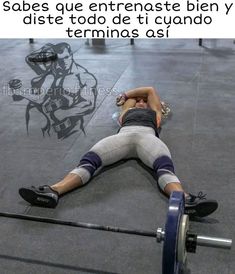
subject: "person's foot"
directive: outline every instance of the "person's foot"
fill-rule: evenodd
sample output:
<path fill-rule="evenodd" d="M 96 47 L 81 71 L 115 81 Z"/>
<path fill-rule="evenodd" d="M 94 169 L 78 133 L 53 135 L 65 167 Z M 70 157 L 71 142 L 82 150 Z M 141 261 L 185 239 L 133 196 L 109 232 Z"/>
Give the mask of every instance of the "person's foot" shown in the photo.
<path fill-rule="evenodd" d="M 189 195 L 185 200 L 185 214 L 188 214 L 190 218 L 191 217 L 204 217 L 209 215 L 213 213 L 218 207 L 218 202 L 215 200 L 208 200 L 205 198 L 206 194 L 204 194 L 201 192 L 199 192 L 197 196 L 190 194 Z"/>
<path fill-rule="evenodd" d="M 43 186 L 35 187 L 34 186 L 30 187 L 24 187 L 19 189 L 19 193 L 22 198 L 31 204 L 34 205 L 51 208 L 54 208 L 58 204 L 59 196 L 57 192 L 53 190 L 50 186 L 46 185 Z"/>

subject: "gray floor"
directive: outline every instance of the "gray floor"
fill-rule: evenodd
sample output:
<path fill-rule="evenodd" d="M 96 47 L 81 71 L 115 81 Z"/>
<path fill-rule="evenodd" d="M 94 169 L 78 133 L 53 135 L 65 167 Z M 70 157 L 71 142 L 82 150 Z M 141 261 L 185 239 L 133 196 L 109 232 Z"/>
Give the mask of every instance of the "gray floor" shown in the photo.
<path fill-rule="evenodd" d="M 168 205 L 166 199 L 158 191 L 156 183 L 150 172 L 134 160 L 118 164 L 95 177 L 90 184 L 63 197 L 56 209 L 44 209 L 30 206 L 19 197 L 18 188 L 22 186 L 46 184 L 57 181 L 76 165 L 81 155 L 93 144 L 100 139 L 117 131 L 118 127 L 111 115 L 118 110 L 114 103 L 115 95 L 127 89 L 145 85 L 154 86 L 158 89 L 162 99 L 171 105 L 172 116 L 163 126 L 161 138 L 170 148 L 177 172 L 187 191 L 194 193 L 203 191 L 219 201 L 219 208 L 213 215 L 200 221 L 190 223 L 191 230 L 207 235 L 227 237 L 235 239 L 234 197 L 235 191 L 234 177 L 235 143 L 234 139 L 235 129 L 235 77 L 235 46 L 232 40 L 203 40 L 203 47 L 198 47 L 198 40 L 135 40 L 135 45 L 131 46 L 128 40 L 107 40 L 105 48 L 85 44 L 86 40 L 68 40 L 74 53 L 74 60 L 96 76 L 98 83 L 98 97 L 95 111 L 84 117 L 86 135 L 80 130 L 67 138 L 59 139 L 52 129 L 50 136 L 43 137 L 41 130 L 44 121 L 37 111 L 31 111 L 28 136 L 25 124 L 27 100 L 13 101 L 11 92 L 7 87 L 10 80 L 17 78 L 27 85 L 38 75 L 25 63 L 25 56 L 49 42 L 55 44 L 62 40 L 37 40 L 32 45 L 26 40 L 0 40 L 0 54 L 1 58 L 0 77 L 1 90 L 0 103 L 0 138 L 1 144 L 0 163 L 1 178 L 0 193 L 1 211 L 23 213 L 79 221 L 151 230 L 164 225 Z M 161 259 L 162 247 L 152 239 L 121 235 L 1 218 L 0 235 L 0 255 L 1 273 L 39 273 L 105 273 L 146 274 L 161 273 Z M 234 250 L 228 251 L 198 247 L 197 253 L 188 255 L 189 268 L 192 274 L 231 274 L 235 273 Z"/>

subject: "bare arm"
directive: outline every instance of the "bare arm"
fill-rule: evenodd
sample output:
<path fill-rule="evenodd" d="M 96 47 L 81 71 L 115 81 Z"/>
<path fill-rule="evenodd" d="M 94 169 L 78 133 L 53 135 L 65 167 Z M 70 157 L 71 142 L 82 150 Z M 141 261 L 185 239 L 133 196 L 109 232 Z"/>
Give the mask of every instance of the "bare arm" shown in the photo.
<path fill-rule="evenodd" d="M 136 101 L 136 100 L 132 98 L 133 99 L 128 99 L 122 106 L 121 115 L 120 113 L 119 120 L 120 124 L 122 124 L 122 119 L 125 113 L 131 108 L 135 107 Z"/>
<path fill-rule="evenodd" d="M 147 102 L 149 106 L 152 110 L 156 111 L 157 115 L 157 124 L 159 128 L 161 121 L 161 116 L 162 114 L 161 109 L 162 109 L 161 105 L 160 98 L 156 90 L 152 87 L 141 87 L 125 92 L 127 98 L 131 98 L 142 97 L 147 98 Z"/>
<path fill-rule="evenodd" d="M 161 105 L 160 98 L 156 90 L 152 87 L 141 87 L 139 88 L 138 88 L 125 92 L 126 96 L 129 98 L 143 97 L 148 99 L 148 103 L 151 108 L 156 111 L 161 111 Z"/>

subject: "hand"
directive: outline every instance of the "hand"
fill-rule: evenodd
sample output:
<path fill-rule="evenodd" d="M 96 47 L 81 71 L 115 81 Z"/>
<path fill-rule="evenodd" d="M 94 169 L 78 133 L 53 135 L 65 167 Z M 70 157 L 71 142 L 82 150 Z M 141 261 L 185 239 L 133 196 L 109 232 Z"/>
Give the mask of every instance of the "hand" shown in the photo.
<path fill-rule="evenodd" d="M 119 95 L 116 99 L 116 104 L 117 106 L 121 106 L 126 102 L 127 96 L 124 94 Z"/>

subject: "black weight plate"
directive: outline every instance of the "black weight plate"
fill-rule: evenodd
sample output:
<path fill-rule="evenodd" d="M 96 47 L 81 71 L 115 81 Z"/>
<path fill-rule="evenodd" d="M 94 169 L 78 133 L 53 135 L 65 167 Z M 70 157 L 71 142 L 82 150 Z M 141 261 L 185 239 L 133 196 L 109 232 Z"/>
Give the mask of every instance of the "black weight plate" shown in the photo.
<path fill-rule="evenodd" d="M 57 59 L 57 54 L 53 52 L 49 51 L 40 51 L 42 52 L 38 52 L 32 53 L 27 57 L 30 62 L 45 62 L 52 61 L 56 59 Z"/>

